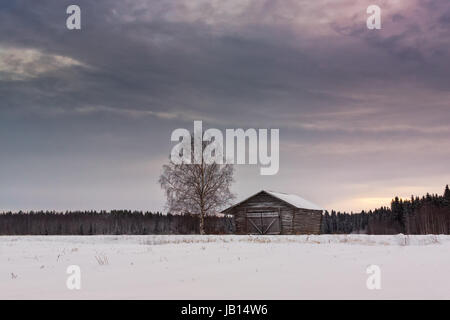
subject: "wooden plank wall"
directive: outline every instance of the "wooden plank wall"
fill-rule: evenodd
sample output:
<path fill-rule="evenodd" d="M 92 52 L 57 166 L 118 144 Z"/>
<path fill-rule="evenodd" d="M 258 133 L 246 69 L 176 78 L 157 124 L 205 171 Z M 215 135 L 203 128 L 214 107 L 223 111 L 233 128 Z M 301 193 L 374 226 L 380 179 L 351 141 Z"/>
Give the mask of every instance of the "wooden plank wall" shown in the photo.
<path fill-rule="evenodd" d="M 305 209 L 297 209 L 274 197 L 265 193 L 260 193 L 233 208 L 230 213 L 234 215 L 236 230 L 236 234 L 247 234 L 246 218 L 246 214 L 252 212 L 266 212 L 270 211 L 279 212 L 281 217 L 281 234 L 316 234 L 320 233 L 320 228 L 322 216 L 320 211 L 309 210 Z"/>
<path fill-rule="evenodd" d="M 322 211 L 303 209 L 296 209 L 294 218 L 293 223 L 293 234 L 320 234 L 322 219 Z"/>
<path fill-rule="evenodd" d="M 293 217 L 293 210 L 290 206 L 279 200 L 269 195 L 264 193 L 260 193 L 251 198 L 237 206 L 231 212 L 234 216 L 236 231 L 237 234 L 247 234 L 246 217 L 246 213 L 257 212 L 277 212 L 281 213 L 281 233 L 284 234 L 286 230 L 291 230 L 292 221 Z"/>

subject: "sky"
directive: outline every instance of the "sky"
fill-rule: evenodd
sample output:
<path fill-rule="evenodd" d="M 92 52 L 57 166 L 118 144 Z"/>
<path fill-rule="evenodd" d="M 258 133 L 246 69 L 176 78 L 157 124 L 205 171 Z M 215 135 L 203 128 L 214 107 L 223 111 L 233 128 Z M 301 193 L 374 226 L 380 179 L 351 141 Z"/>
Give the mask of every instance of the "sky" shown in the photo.
<path fill-rule="evenodd" d="M 173 130 L 179 128 L 193 129 L 193 120 L 202 120 L 205 128 L 276 128 L 280 130 L 280 169 L 277 175 L 260 176 L 259 166 L 237 165 L 232 190 L 240 200 L 263 189 L 297 194 L 327 209 L 357 212 L 390 204 L 392 197 L 441 193 L 450 181 L 450 2 L 446 0 L 208 0 L 103 0 L 49 1 L 1 0 L 0 12 L 0 211 L 15 210 L 135 209 L 152 211 L 164 210 L 165 200 L 158 178 L 174 144 L 169 140 Z M 381 31 L 366 28 L 367 7 L 373 3 L 381 8 Z M 81 7 L 81 30 L 68 30 L 66 8 L 73 3 Z"/>

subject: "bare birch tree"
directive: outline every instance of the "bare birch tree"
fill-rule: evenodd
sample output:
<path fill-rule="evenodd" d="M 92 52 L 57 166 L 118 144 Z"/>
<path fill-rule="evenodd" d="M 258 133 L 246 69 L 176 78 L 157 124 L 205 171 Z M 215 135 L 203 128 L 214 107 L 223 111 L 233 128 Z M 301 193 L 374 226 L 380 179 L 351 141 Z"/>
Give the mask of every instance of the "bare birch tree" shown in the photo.
<path fill-rule="evenodd" d="M 172 213 L 187 213 L 200 215 L 200 234 L 205 234 L 205 216 L 215 213 L 229 203 L 235 197 L 230 190 L 231 183 L 233 182 L 234 167 L 230 164 L 217 164 L 219 163 L 206 164 L 202 156 L 201 164 L 176 164 L 169 160 L 169 164 L 163 166 L 163 172 L 159 180 L 160 185 L 165 191 L 167 199 L 167 208 Z M 203 151 L 207 145 L 203 143 Z"/>

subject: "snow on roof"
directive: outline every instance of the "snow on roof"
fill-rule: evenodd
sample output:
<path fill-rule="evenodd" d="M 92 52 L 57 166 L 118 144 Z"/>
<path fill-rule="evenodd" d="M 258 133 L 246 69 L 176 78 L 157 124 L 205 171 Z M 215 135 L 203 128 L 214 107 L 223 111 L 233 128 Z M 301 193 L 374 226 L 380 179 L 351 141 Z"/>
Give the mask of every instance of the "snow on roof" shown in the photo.
<path fill-rule="evenodd" d="M 323 211 L 324 209 L 313 203 L 298 196 L 294 194 L 289 194 L 277 192 L 267 190 L 263 190 L 267 193 L 294 206 L 298 208 L 314 210 L 321 210 Z"/>
<path fill-rule="evenodd" d="M 296 195 L 277 192 L 267 190 L 263 190 L 245 199 L 226 209 L 221 212 L 223 213 L 227 212 L 231 209 L 239 205 L 260 193 L 264 192 L 289 204 L 297 208 L 315 210 L 325 211 L 324 209 L 315 204 Z"/>

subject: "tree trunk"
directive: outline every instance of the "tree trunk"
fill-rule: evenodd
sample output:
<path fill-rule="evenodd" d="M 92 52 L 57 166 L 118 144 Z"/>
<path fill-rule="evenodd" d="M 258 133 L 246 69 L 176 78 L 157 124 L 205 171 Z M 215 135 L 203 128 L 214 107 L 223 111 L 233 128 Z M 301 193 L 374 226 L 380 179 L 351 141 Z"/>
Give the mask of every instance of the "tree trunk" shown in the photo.
<path fill-rule="evenodd" d="M 200 216 L 200 235 L 204 235 L 205 233 L 204 218 L 204 213 L 202 209 Z"/>

